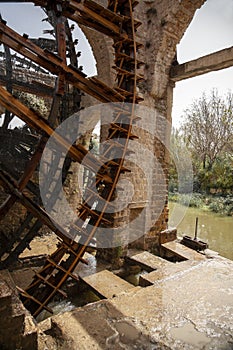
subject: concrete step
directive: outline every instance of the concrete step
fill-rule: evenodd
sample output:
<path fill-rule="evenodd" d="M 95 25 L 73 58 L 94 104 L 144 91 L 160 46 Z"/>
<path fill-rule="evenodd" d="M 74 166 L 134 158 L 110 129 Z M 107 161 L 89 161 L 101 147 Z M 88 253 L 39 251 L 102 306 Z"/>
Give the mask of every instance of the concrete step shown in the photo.
<path fill-rule="evenodd" d="M 134 255 L 132 255 L 127 257 L 128 261 L 132 262 L 140 266 L 147 271 L 153 271 L 165 266 L 172 264 L 172 263 L 160 257 L 154 255 L 146 251 L 144 251 Z"/>
<path fill-rule="evenodd" d="M 139 285 L 142 287 L 146 287 L 155 284 L 155 283 L 166 279 L 171 277 L 180 272 L 183 272 L 199 264 L 199 262 L 195 261 L 187 260 L 182 262 L 176 263 L 170 263 L 169 265 L 165 265 L 158 269 L 151 272 L 147 274 L 140 275 L 139 280 Z"/>
<path fill-rule="evenodd" d="M 167 250 L 167 252 L 180 258 L 188 260 L 192 260 L 201 261 L 206 259 L 205 255 L 199 253 L 192 249 L 187 247 L 184 245 L 180 243 L 175 241 L 171 241 L 163 244 L 160 246 L 165 250 L 165 254 Z"/>
<path fill-rule="evenodd" d="M 136 287 L 131 284 L 107 270 L 104 270 L 97 273 L 81 278 L 80 279 L 86 283 L 99 297 L 104 298 L 111 298 L 124 292 L 130 291 L 131 290 Z"/>
<path fill-rule="evenodd" d="M 173 241 L 162 244 L 161 247 L 164 249 L 165 253 L 167 252 L 180 258 L 188 260 L 202 261 L 206 259 L 205 255 L 201 254 L 196 251 L 185 246 L 176 241 Z"/>

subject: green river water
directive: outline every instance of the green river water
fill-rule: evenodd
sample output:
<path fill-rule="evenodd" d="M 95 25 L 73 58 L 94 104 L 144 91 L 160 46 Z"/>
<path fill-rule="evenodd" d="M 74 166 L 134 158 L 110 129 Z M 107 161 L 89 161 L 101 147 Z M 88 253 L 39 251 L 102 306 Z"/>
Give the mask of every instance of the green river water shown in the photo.
<path fill-rule="evenodd" d="M 210 212 L 201 210 L 196 208 L 192 208 L 186 207 L 176 203 L 171 202 L 169 203 L 170 215 L 169 226 L 173 227 L 177 226 L 178 232 L 178 236 L 188 235 L 194 238 L 195 224 L 196 217 L 198 217 L 198 238 L 205 242 L 209 243 L 209 249 L 216 251 L 221 255 L 229 259 L 233 260 L 233 217 L 223 216 Z M 183 214 L 184 216 L 182 220 Z"/>

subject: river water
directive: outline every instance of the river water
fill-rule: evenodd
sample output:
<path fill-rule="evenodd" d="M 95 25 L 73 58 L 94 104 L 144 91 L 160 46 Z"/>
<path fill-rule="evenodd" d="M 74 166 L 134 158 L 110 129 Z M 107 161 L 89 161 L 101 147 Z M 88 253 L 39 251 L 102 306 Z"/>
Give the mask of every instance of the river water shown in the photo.
<path fill-rule="evenodd" d="M 233 217 L 223 216 L 210 212 L 201 210 L 196 208 L 192 208 L 186 207 L 180 204 L 169 202 L 170 215 L 169 226 L 172 227 L 177 227 L 178 231 L 178 236 L 182 236 L 186 235 L 194 237 L 196 216 L 198 219 L 198 238 L 205 242 L 209 243 L 209 249 L 216 251 L 221 255 L 229 259 L 233 260 Z"/>
<path fill-rule="evenodd" d="M 222 216 L 209 212 L 194 208 L 186 207 L 176 203 L 169 202 L 170 216 L 169 226 L 178 228 L 178 236 L 188 235 L 192 237 L 194 236 L 196 216 L 199 220 L 198 231 L 198 238 L 208 243 L 210 249 L 219 252 L 219 254 L 229 259 L 233 260 L 233 218 L 231 217 Z M 99 298 L 91 291 L 86 291 L 86 292 L 76 296 L 71 300 L 51 303 L 49 306 L 53 308 L 54 314 L 58 314 L 58 313 L 72 310 L 77 307 L 85 305 L 85 304 L 99 300 Z M 79 268 L 82 270 L 76 271 L 83 276 L 97 272 L 102 269 L 101 264 L 98 267 L 95 257 L 89 254 L 87 260 L 90 262 L 88 266 L 81 264 Z M 131 275 L 127 277 L 127 281 L 137 286 L 139 275 Z M 39 316 L 37 320 L 39 322 L 46 318 L 51 316 L 47 311 L 43 311 Z M 192 329 L 188 329 L 189 333 L 193 330 Z"/>

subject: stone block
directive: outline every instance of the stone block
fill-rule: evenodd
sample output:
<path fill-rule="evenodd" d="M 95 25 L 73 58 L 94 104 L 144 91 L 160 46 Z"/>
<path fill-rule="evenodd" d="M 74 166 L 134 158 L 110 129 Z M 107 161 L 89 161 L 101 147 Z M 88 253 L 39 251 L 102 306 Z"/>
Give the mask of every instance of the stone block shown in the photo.
<path fill-rule="evenodd" d="M 160 244 L 163 244 L 168 242 L 173 241 L 176 239 L 177 239 L 177 229 L 175 228 L 170 228 L 172 229 L 167 229 L 160 232 Z"/>

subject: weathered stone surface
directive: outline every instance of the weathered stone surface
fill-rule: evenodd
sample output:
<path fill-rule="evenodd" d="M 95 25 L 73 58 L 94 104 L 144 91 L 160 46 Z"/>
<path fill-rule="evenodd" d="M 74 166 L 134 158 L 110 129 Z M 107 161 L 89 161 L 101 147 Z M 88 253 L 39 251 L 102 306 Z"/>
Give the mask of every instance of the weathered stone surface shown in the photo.
<path fill-rule="evenodd" d="M 64 336 L 63 348 L 58 346 L 57 349 L 146 349 L 200 350 L 232 349 L 233 341 L 232 337 L 233 327 L 233 262 L 221 257 L 207 260 L 186 269 L 182 272 L 173 274 L 168 278 L 162 279 L 155 285 L 132 292 L 124 294 L 110 300 L 105 300 L 59 315 L 52 317 L 52 322 L 50 326 L 50 335 L 55 331 Z M 45 346 L 39 349 L 45 350 Z"/>
<path fill-rule="evenodd" d="M 4 350 L 14 350 L 18 349 L 29 350 L 37 350 L 37 329 L 32 318 L 19 299 L 15 291 L 15 286 L 11 278 L 9 273 L 5 270 L 0 272 L 1 281 L 0 282 L 0 348 Z"/>
<path fill-rule="evenodd" d="M 124 292 L 131 290 L 131 289 L 135 287 L 121 278 L 115 275 L 111 272 L 107 270 L 104 270 L 99 272 L 82 278 L 83 281 L 89 286 L 99 295 L 104 298 L 111 298 Z"/>
<path fill-rule="evenodd" d="M 139 285 L 143 287 L 146 287 L 154 284 L 160 281 L 164 280 L 173 276 L 178 273 L 182 272 L 183 273 L 188 269 L 190 269 L 197 265 L 200 262 L 187 260 L 182 262 L 176 263 L 170 263 L 164 264 L 159 267 L 155 270 L 147 274 L 144 274 L 140 275 L 139 281 Z"/>
<path fill-rule="evenodd" d="M 206 259 L 205 255 L 202 254 L 197 252 L 194 250 L 183 245 L 178 242 L 174 241 L 170 241 L 172 242 L 169 242 L 162 244 L 163 252 L 164 250 L 164 254 L 166 257 L 166 253 L 179 257 L 185 259 L 190 260 L 194 260 L 201 261 Z"/>
<path fill-rule="evenodd" d="M 34 322 L 31 316 L 29 315 L 25 317 L 24 328 L 23 336 L 21 340 L 21 343 L 22 349 L 35 350 L 39 347 L 38 346 L 37 339 L 38 341 L 37 327 Z"/>
<path fill-rule="evenodd" d="M 175 81 L 186 79 L 213 71 L 215 71 L 233 66 L 233 47 L 229 48 L 225 49 L 219 51 L 199 58 L 179 65 L 174 66 L 171 68 L 170 75 L 172 80 Z"/>
<path fill-rule="evenodd" d="M 128 260 L 132 262 L 137 264 L 146 270 L 149 271 L 157 270 L 159 268 L 164 267 L 162 266 L 173 264 L 164 259 L 154 255 L 146 251 L 145 251 L 138 254 L 134 255 L 128 257 Z"/>
<path fill-rule="evenodd" d="M 167 229 L 161 232 L 160 233 L 160 244 L 166 243 L 174 240 L 177 239 L 177 229 L 175 228 L 170 228 L 172 229 Z"/>

